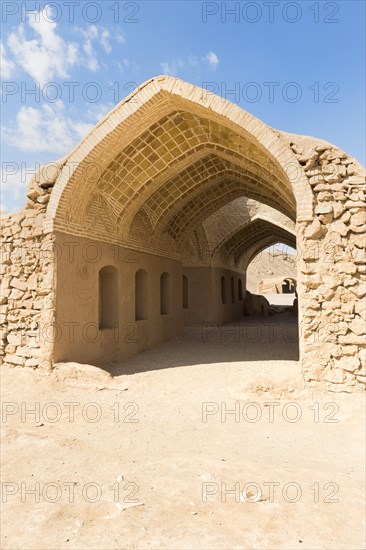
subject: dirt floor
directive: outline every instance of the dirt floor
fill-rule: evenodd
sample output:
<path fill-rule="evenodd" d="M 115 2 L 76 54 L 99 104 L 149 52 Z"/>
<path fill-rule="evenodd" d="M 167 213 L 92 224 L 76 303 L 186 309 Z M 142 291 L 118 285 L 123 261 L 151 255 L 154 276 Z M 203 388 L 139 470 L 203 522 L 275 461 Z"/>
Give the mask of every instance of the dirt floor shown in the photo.
<path fill-rule="evenodd" d="M 2 549 L 364 549 L 364 497 L 365 401 L 360 394 L 320 394 L 303 389 L 299 372 L 295 317 L 286 313 L 263 319 L 250 319 L 218 329 L 187 328 L 183 337 L 141 354 L 123 364 L 109 365 L 114 380 L 100 374 L 66 384 L 53 376 L 43 377 L 30 369 L 2 369 Z"/>

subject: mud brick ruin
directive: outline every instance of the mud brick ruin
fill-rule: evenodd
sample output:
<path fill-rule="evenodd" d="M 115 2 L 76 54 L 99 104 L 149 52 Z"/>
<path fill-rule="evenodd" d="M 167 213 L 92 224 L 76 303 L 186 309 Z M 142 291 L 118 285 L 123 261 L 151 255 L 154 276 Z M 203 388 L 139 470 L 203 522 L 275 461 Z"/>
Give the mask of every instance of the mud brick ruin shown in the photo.
<path fill-rule="evenodd" d="M 124 359 L 182 332 L 184 324 L 229 322 L 242 316 L 246 290 L 246 268 L 254 257 L 268 246 L 280 242 L 297 248 L 297 290 L 299 302 L 300 360 L 306 383 L 339 391 L 357 391 L 365 387 L 365 305 L 366 283 L 365 234 L 365 171 L 356 160 L 325 140 L 277 131 L 230 102 L 175 78 L 162 76 L 147 81 L 112 110 L 67 157 L 42 167 L 30 182 L 25 209 L 2 218 L 2 262 L 1 297 L 2 349 L 5 363 L 49 370 L 55 361 L 74 361 L 99 365 L 117 359 Z"/>

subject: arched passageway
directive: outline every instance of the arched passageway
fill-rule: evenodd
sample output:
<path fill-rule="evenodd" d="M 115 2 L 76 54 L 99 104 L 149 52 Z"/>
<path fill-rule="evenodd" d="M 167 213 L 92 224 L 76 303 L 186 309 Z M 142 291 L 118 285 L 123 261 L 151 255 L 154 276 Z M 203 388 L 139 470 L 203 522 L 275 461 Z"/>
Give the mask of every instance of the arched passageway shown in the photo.
<path fill-rule="evenodd" d="M 174 78 L 163 76 L 148 81 L 111 111 L 64 160 L 43 168 L 30 185 L 29 198 L 37 186 L 49 189 L 50 199 L 44 215 L 43 232 L 63 252 L 73 243 L 73 260 L 64 252 L 43 268 L 55 272 L 50 300 L 52 313 L 41 312 L 44 319 L 51 318 L 60 325 L 70 323 L 71 303 L 75 325 L 82 332 L 83 327 L 95 323 L 98 329 L 98 302 L 89 298 L 95 294 L 99 271 L 110 265 L 117 269 L 121 291 L 117 302 L 119 330 L 99 330 L 94 337 L 69 339 L 64 335 L 56 342 L 44 344 L 43 352 L 48 361 L 61 360 L 66 356 L 78 361 L 103 364 L 116 358 L 123 359 L 181 332 L 184 323 L 227 323 L 242 316 L 246 268 L 258 252 L 278 241 L 298 249 L 297 279 L 299 299 L 300 339 L 300 356 L 306 380 L 354 386 L 362 380 L 361 359 L 354 361 L 355 370 L 344 370 L 338 361 L 339 353 L 352 342 L 360 350 L 361 313 L 355 304 L 354 318 L 347 317 L 342 304 L 353 296 L 362 297 L 364 276 L 357 258 L 363 220 L 362 169 L 356 161 L 326 142 L 275 130 L 228 101 Z M 134 285 L 144 289 L 143 277 L 134 279 L 140 269 L 147 274 L 149 289 L 148 312 L 133 291 Z M 347 323 L 346 340 L 327 333 L 331 319 Z M 330 316 L 326 304 L 334 299 L 339 306 Z M 189 308 L 186 303 L 183 276 L 189 281 Z M 314 339 L 315 330 L 323 344 Z M 335 247 L 332 254 L 327 251 L 330 245 Z M 226 296 L 223 301 L 223 278 Z M 132 324 L 141 318 L 145 323 Z M 329 262 L 322 262 L 327 253 Z"/>

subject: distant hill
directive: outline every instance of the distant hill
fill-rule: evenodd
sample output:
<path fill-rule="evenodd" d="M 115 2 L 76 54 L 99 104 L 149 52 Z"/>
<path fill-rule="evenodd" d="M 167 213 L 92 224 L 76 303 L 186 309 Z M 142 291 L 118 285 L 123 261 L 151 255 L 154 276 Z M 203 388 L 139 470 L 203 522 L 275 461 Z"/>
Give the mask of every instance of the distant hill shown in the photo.
<path fill-rule="evenodd" d="M 287 252 L 271 248 L 264 251 L 253 260 L 247 271 L 247 290 L 253 293 L 258 293 L 258 285 L 261 279 L 266 278 L 266 279 L 275 278 L 282 276 L 296 277 L 296 256 Z"/>

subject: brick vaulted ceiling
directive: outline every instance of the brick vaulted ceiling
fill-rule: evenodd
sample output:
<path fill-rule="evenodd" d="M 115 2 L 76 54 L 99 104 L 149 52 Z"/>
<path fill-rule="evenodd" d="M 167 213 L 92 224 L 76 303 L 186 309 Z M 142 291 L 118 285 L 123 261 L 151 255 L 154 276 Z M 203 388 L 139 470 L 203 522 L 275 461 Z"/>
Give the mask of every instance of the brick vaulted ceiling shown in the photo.
<path fill-rule="evenodd" d="M 292 170 L 296 163 L 291 150 L 278 138 L 278 133 L 230 102 L 181 81 L 168 77 L 160 77 L 149 81 L 107 115 L 69 156 L 56 183 L 48 210 L 49 222 L 53 228 L 68 233 L 140 248 L 147 251 L 176 251 L 192 228 L 201 225 L 211 216 L 220 211 L 222 233 L 231 222 L 223 207 L 244 198 L 263 203 L 268 208 L 267 217 L 276 211 L 289 221 L 294 221 L 300 207 L 302 216 L 310 216 L 309 193 L 306 177 Z"/>

